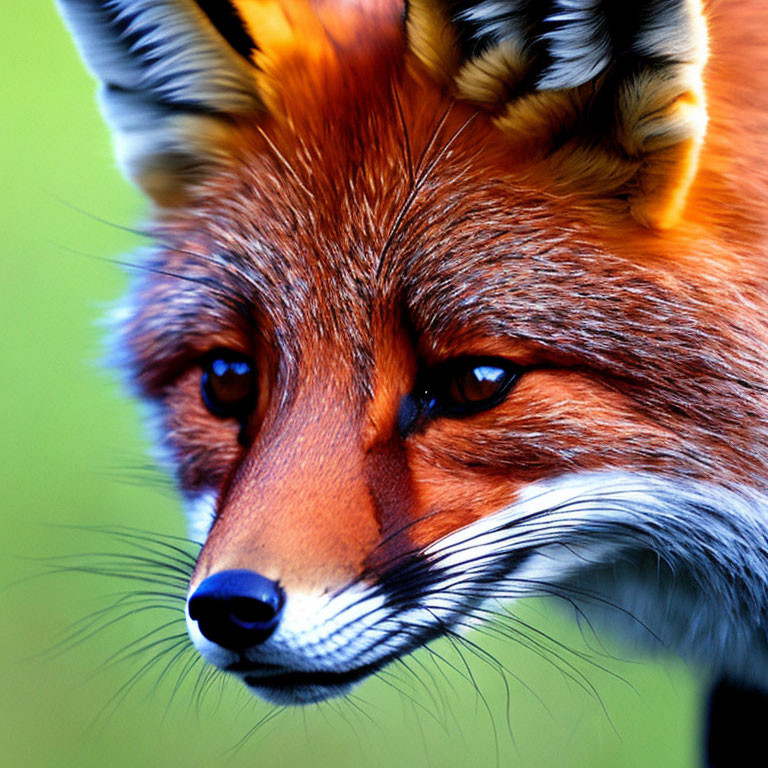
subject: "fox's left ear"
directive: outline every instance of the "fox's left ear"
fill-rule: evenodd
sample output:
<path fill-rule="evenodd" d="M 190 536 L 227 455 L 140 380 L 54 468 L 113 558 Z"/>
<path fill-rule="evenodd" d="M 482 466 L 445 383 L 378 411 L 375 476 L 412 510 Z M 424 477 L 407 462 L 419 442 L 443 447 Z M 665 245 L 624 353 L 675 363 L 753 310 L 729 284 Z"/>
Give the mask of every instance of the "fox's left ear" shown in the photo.
<path fill-rule="evenodd" d="M 407 22 L 410 48 L 436 77 L 449 81 L 458 97 L 482 104 L 494 112 L 497 125 L 529 155 L 547 159 L 556 175 L 587 190 L 628 200 L 633 217 L 648 227 L 668 228 L 680 218 L 695 171 L 707 121 L 702 74 L 707 55 L 706 25 L 700 0 L 508 0 L 409 0 Z"/>
<path fill-rule="evenodd" d="M 182 200 L 187 186 L 210 167 L 220 161 L 229 123 L 238 115 L 263 109 L 256 87 L 256 70 L 250 58 L 255 45 L 235 6 L 227 0 L 56 0 L 90 69 L 102 84 L 101 99 L 105 116 L 114 134 L 118 159 L 125 172 L 160 205 L 172 205 Z"/>

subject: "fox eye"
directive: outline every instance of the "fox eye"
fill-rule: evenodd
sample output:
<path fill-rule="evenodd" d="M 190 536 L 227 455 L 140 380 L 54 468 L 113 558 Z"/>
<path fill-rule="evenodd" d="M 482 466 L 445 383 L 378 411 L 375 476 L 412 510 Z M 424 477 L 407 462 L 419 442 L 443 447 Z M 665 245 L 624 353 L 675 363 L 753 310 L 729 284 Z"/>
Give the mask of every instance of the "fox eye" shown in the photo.
<path fill-rule="evenodd" d="M 221 418 L 234 418 L 243 421 L 252 407 L 255 394 L 255 376 L 253 364 L 246 356 L 232 350 L 220 349 L 212 352 L 205 358 L 202 365 L 201 390 L 203 402 L 211 413 Z"/>
<path fill-rule="evenodd" d="M 494 407 L 504 399 L 520 374 L 520 369 L 505 360 L 494 358 L 463 358 L 446 364 L 437 368 L 433 374 L 432 394 L 437 410 L 446 414 L 459 416 L 474 413 Z"/>
<path fill-rule="evenodd" d="M 447 393 L 452 404 L 471 407 L 484 404 L 494 400 L 505 387 L 509 379 L 508 372 L 502 367 L 490 365 L 478 365 L 460 369 L 450 376 L 447 385 Z"/>
<path fill-rule="evenodd" d="M 492 408 L 502 402 L 522 374 L 522 369 L 502 358 L 484 357 L 464 357 L 438 365 L 426 372 L 417 388 L 414 416 L 418 413 L 420 417 L 461 417 Z"/>

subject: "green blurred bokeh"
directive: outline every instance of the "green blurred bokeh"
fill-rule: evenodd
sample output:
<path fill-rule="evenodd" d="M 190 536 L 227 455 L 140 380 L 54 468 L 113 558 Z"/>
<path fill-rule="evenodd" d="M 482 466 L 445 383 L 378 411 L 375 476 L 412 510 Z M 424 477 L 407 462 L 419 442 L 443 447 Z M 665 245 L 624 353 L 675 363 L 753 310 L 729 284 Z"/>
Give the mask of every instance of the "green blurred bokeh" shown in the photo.
<path fill-rule="evenodd" d="M 113 542 L 68 526 L 126 525 L 183 536 L 183 519 L 174 495 L 143 467 L 149 462 L 136 406 L 122 396 L 114 374 L 103 370 L 101 316 L 125 286 L 125 274 L 108 260 L 142 246 L 141 239 L 105 222 L 128 226 L 141 221 L 144 203 L 114 170 L 108 135 L 95 109 L 94 89 L 50 0 L 6 0 L 0 7 L 2 197 L 2 343 L 0 401 L 4 535 L 0 549 L 0 643 L 0 763 L 4 766 L 254 766 L 469 766 L 685 768 L 696 764 L 699 736 L 698 685 L 680 663 L 620 662 L 601 654 L 596 641 L 540 602 L 515 608 L 519 618 L 562 643 L 562 647 L 530 631 L 527 645 L 470 634 L 507 668 L 506 683 L 492 666 L 444 642 L 435 646 L 438 656 L 422 650 L 397 669 L 361 686 L 353 700 L 285 712 L 251 734 L 252 728 L 271 708 L 247 695 L 234 680 L 197 695 L 192 674 L 171 700 L 179 668 L 158 682 L 161 665 L 124 691 L 149 654 L 111 665 L 108 657 L 166 620 L 163 615 L 137 614 L 63 653 L 47 652 L 77 619 L 112 602 L 125 585 L 102 578 L 50 573 L 37 558 L 72 556 L 72 564 L 85 562 L 77 553 L 116 549 Z M 595 663 L 581 659 L 571 649 L 593 655 Z"/>

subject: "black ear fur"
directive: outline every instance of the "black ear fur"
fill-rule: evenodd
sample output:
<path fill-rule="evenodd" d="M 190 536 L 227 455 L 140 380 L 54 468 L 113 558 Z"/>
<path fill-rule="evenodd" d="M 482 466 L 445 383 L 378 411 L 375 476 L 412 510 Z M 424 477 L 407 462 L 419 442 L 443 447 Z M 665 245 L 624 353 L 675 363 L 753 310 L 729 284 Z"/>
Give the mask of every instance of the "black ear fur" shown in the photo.
<path fill-rule="evenodd" d="M 758 765 L 762 760 L 759 755 L 765 753 L 765 724 L 768 720 L 768 691 L 724 677 L 717 681 L 710 691 L 707 712 L 705 753 L 706 757 L 706 768 L 730 768 L 734 766 Z"/>

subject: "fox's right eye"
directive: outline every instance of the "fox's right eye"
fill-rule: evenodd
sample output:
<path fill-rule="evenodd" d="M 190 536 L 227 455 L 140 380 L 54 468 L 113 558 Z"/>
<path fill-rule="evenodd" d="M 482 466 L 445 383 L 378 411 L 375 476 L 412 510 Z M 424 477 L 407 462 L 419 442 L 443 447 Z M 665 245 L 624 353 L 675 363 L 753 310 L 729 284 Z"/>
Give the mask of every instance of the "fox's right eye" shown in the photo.
<path fill-rule="evenodd" d="M 202 362 L 201 393 L 204 404 L 211 413 L 220 418 L 234 418 L 241 422 L 245 420 L 255 401 L 256 387 L 256 377 L 253 364 L 246 356 L 232 350 L 218 349 L 210 353 Z"/>

